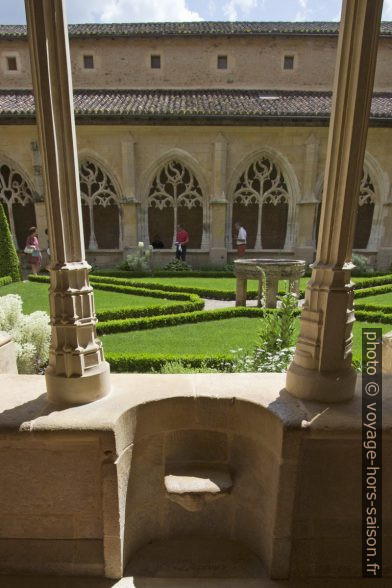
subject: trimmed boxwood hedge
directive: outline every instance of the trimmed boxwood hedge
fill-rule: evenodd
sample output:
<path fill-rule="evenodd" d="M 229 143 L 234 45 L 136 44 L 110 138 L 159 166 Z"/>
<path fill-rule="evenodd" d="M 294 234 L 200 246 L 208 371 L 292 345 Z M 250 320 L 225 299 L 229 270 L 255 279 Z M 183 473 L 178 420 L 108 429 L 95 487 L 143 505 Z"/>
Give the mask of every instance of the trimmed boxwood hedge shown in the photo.
<path fill-rule="evenodd" d="M 204 301 L 194 295 L 190 294 L 189 296 L 195 299 L 181 304 L 174 304 L 169 306 L 161 305 L 157 305 L 141 308 L 121 307 L 110 310 L 97 311 L 97 317 L 99 321 L 104 321 L 119 320 L 129 318 L 138 318 L 182 313 L 198 311 L 204 309 Z"/>
<path fill-rule="evenodd" d="M 392 283 L 388 284 L 379 286 L 364 288 L 363 289 L 355 290 L 354 297 L 355 300 L 358 299 L 371 296 L 375 296 L 381 294 L 392 292 Z"/>
<path fill-rule="evenodd" d="M 354 288 L 355 290 L 374 287 L 383 285 L 388 284 L 392 284 L 392 274 L 383 274 L 383 275 L 368 277 L 358 277 L 360 278 L 355 277 Z"/>
<path fill-rule="evenodd" d="M 144 286 L 138 287 L 130 285 L 129 281 L 114 281 L 109 278 L 104 278 L 102 282 L 99 278 L 90 277 L 90 283 L 97 289 L 141 296 L 146 296 L 158 298 L 164 298 L 170 300 L 175 300 L 190 301 L 192 294 L 188 292 L 181 293 L 173 292 L 166 290 L 153 288 L 152 291 L 148 288 Z M 29 281 L 49 283 L 49 276 L 43 275 L 32 275 L 29 276 Z"/>
<path fill-rule="evenodd" d="M 167 285 L 159 283 L 135 281 L 113 277 L 96 277 L 95 275 L 91 277 L 91 283 L 95 285 L 98 284 L 117 284 L 139 289 L 158 290 L 162 292 L 166 292 L 191 293 L 196 294 L 204 298 L 209 298 L 223 300 L 235 300 L 235 292 L 230 290 L 225 290 L 201 288 L 192 286 L 177 286 L 173 284 Z M 247 299 L 254 299 L 257 295 L 257 290 L 249 290 L 247 293 Z"/>
<path fill-rule="evenodd" d="M 383 314 L 383 313 L 369 311 L 359 310 L 355 309 L 355 315 L 356 319 L 362 322 L 377 322 L 387 324 L 392 324 L 392 313 L 388 314 L 388 313 Z"/>
<path fill-rule="evenodd" d="M 126 332 L 138 330 L 144 330 L 186 324 L 212 321 L 231 318 L 244 317 L 263 317 L 266 313 L 279 312 L 279 309 L 266 309 L 251 307 L 232 307 L 215 310 L 199 311 L 172 315 L 167 315 L 143 318 L 133 318 L 121 320 L 102 322 L 97 325 L 97 334 L 111 334 L 119 332 Z M 298 309 L 298 314 L 300 313 L 300 309 Z"/>
<path fill-rule="evenodd" d="M 177 271 L 157 270 L 152 272 L 151 274 L 131 272 L 130 271 L 114 269 L 94 269 L 91 273 L 91 275 L 123 278 L 130 279 L 142 277 L 211 277 L 209 278 L 233 277 L 235 273 L 228 271 L 185 271 L 181 272 Z"/>
<path fill-rule="evenodd" d="M 0 277 L 0 287 L 5 286 L 9 284 L 13 281 L 11 276 L 2 276 L 4 277 Z"/>
<path fill-rule="evenodd" d="M 159 372 L 162 367 L 166 362 L 179 361 L 188 367 L 200 367 L 204 365 L 211 368 L 220 369 L 224 366 L 233 362 L 233 356 L 219 355 L 212 356 L 210 355 L 187 355 L 151 354 L 141 354 L 123 353 L 107 352 L 104 357 L 110 364 L 111 371 L 116 373 L 129 372 L 149 373 L 154 372 Z"/>
<path fill-rule="evenodd" d="M 361 311 L 368 311 L 380 313 L 385 314 L 392 314 L 392 304 L 391 306 L 385 305 L 381 305 L 370 303 L 369 304 L 365 303 L 356 303 L 354 307 L 356 312 Z"/>

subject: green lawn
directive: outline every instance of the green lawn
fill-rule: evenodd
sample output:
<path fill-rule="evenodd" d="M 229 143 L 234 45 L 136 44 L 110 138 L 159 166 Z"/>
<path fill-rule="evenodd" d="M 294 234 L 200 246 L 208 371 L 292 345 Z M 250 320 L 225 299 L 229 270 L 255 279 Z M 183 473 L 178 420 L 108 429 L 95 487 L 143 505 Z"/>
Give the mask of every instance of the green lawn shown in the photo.
<path fill-rule="evenodd" d="M 108 335 L 103 335 L 102 340 L 106 351 L 117 352 L 148 353 L 193 354 L 212 354 L 227 353 L 232 349 L 241 348 L 250 349 L 256 344 L 259 318 L 234 318 L 217 321 L 182 325 Z M 29 282 L 18 282 L 0 288 L 0 296 L 10 293 L 20 294 L 24 302 L 24 312 L 28 313 L 38 310 L 48 310 L 48 284 Z M 169 305 L 177 302 L 167 300 L 119 293 L 94 289 L 97 311 L 125 306 L 130 307 L 140 307 L 161 304 Z M 200 285 L 201 280 L 207 280 L 210 285 L 205 287 L 213 287 L 216 282 L 224 282 L 219 287 L 234 287 L 234 278 L 158 278 L 163 283 L 194 283 Z M 360 359 L 361 349 L 361 328 L 366 327 L 381 327 L 384 334 L 392 329 L 392 324 L 362 323 L 356 322 L 354 326 L 353 356 Z M 360 299 L 364 301 L 382 303 L 386 304 L 391 303 L 391 293 Z M 150 282 L 158 279 L 149 277 Z M 297 334 L 299 322 L 297 320 Z"/>
<path fill-rule="evenodd" d="M 213 354 L 226 353 L 233 349 L 241 347 L 250 350 L 257 340 L 257 324 L 260 319 L 244 318 L 234 318 L 217 321 L 180 325 L 173 327 L 164 327 L 155 329 L 105 335 L 100 335 L 105 351 L 118 352 L 147 353 L 179 354 Z"/>
<path fill-rule="evenodd" d="M 391 306 L 392 304 L 392 292 L 388 293 L 381 294 L 369 296 L 357 299 L 358 303 L 362 303 L 375 304 L 386 306 Z"/>
<path fill-rule="evenodd" d="M 257 329 L 260 318 L 233 318 L 224 320 L 160 328 L 156 329 L 106 335 L 101 336 L 105 351 L 116 352 L 143 353 L 158 353 L 178 355 L 187 354 L 208 354 L 215 355 L 221 353 L 227 353 L 232 349 L 240 348 L 247 349 L 252 349 L 257 340 Z M 384 334 L 392 329 L 392 325 L 376 323 L 363 323 L 355 322 L 353 332 L 353 356 L 357 358 L 361 357 L 361 329 L 367 327 L 381 328 Z M 299 331 L 299 320 L 297 320 L 297 336 Z"/>
<path fill-rule="evenodd" d="M 169 306 L 174 304 L 178 304 L 177 301 L 170 301 L 165 299 L 125 294 L 109 291 L 94 289 L 94 295 L 96 310 L 101 311 L 114 308 L 125 307 L 139 308 L 148 306 L 165 305 Z M 16 282 L 0 288 L 0 296 L 8 294 L 18 294 L 22 297 L 23 303 L 23 312 L 28 314 L 37 310 L 43 310 L 49 313 L 48 292 L 48 284 L 35 282 L 27 282 Z"/>

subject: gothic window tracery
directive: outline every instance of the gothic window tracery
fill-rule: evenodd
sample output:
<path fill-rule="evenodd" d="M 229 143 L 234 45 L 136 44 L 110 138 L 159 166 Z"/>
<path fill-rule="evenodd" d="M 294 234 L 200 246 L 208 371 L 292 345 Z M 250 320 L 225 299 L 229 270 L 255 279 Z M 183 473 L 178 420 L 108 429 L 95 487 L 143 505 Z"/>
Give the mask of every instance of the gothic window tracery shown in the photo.
<path fill-rule="evenodd" d="M 375 205 L 375 190 L 369 173 L 365 170 L 364 170 L 361 181 L 357 213 L 353 249 L 366 249 L 368 245 L 371 232 Z"/>
<path fill-rule="evenodd" d="M 86 249 L 118 249 L 120 245 L 119 242 L 120 231 L 119 214 L 119 198 L 111 178 L 98 164 L 90 160 L 85 160 L 80 164 L 79 173 L 85 245 Z"/>
<path fill-rule="evenodd" d="M 376 200 L 376 195 L 374 185 L 369 172 L 366 168 L 364 168 L 361 180 L 360 187 L 356 220 L 355 231 L 354 236 L 353 249 L 367 249 L 372 228 L 373 219 Z M 321 202 L 317 205 L 315 220 L 315 244 L 317 245 L 319 230 L 321 211 Z"/>
<path fill-rule="evenodd" d="M 171 160 L 162 167 L 153 179 L 147 198 L 149 239 L 151 243 L 157 238 L 163 242 L 165 248 L 171 248 L 174 244 L 177 224 L 181 224 L 189 233 L 189 243 L 188 247 L 197 249 L 201 247 L 203 219 L 203 194 L 199 182 L 191 171 L 178 160 Z"/>
<path fill-rule="evenodd" d="M 20 172 L 6 163 L 0 163 L 0 200 L 4 208 L 10 227 L 13 236 L 19 249 L 24 249 L 26 240 L 28 233 L 28 229 L 36 224 L 36 219 L 32 191 L 27 181 Z"/>
<path fill-rule="evenodd" d="M 277 164 L 265 156 L 251 163 L 241 176 L 235 188 L 233 199 L 233 212 L 232 216 L 233 224 L 238 221 L 246 227 L 248 235 L 247 248 L 283 249 L 286 237 L 289 201 L 289 195 L 286 181 L 283 174 Z"/>

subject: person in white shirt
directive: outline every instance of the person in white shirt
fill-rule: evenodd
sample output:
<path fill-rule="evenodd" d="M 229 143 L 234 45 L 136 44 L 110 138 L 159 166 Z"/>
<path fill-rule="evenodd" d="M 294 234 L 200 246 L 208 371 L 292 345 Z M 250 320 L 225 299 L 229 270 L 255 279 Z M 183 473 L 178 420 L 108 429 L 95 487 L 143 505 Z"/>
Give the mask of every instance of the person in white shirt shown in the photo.
<path fill-rule="evenodd" d="M 242 257 L 245 255 L 246 249 L 246 245 L 247 233 L 244 227 L 238 222 L 235 223 L 235 228 L 238 232 L 236 240 L 238 257 Z"/>

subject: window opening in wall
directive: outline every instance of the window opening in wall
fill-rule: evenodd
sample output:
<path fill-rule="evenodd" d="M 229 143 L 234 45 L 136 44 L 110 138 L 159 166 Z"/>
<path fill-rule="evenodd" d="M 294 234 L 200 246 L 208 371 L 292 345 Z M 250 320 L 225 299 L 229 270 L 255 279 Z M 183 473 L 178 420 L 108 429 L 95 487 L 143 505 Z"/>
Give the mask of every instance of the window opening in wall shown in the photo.
<path fill-rule="evenodd" d="M 98 164 L 89 160 L 85 160 L 80 165 L 79 172 L 85 245 L 86 249 L 119 249 L 120 221 L 119 198 L 111 178 Z"/>
<path fill-rule="evenodd" d="M 173 247 L 175 240 L 177 224 L 181 224 L 189 233 L 189 249 L 201 249 L 203 226 L 203 194 L 198 180 L 188 168 L 179 161 L 171 160 L 160 169 L 153 180 L 148 195 L 148 221 L 149 239 L 151 243 L 158 235 L 165 248 Z"/>
<path fill-rule="evenodd" d="M 14 238 L 19 249 L 24 249 L 28 231 L 31 226 L 36 226 L 36 219 L 33 198 L 33 193 L 26 180 L 21 173 L 7 164 L 0 162 L 0 204 L 4 209 Z"/>
<path fill-rule="evenodd" d="M 84 69 L 94 69 L 94 59 L 93 55 L 84 55 L 83 58 Z"/>
<path fill-rule="evenodd" d="M 285 55 L 284 58 L 283 68 L 286 70 L 293 70 L 294 68 L 294 56 L 292 55 Z"/>
<path fill-rule="evenodd" d="M 217 59 L 217 68 L 220 69 L 227 69 L 228 67 L 228 57 L 225 55 L 219 55 Z"/>
<path fill-rule="evenodd" d="M 154 69 L 160 69 L 161 67 L 161 59 L 160 55 L 151 55 L 151 68 Z"/>
<path fill-rule="evenodd" d="M 289 201 L 289 195 L 286 180 L 278 165 L 265 156 L 252 163 L 240 177 L 234 192 L 232 209 L 233 231 L 234 236 L 234 224 L 237 220 L 247 228 L 247 249 L 261 248 L 266 249 L 283 249 L 285 244 L 287 228 Z"/>
<path fill-rule="evenodd" d="M 17 71 L 17 61 L 16 57 L 12 56 L 8 56 L 10 57 L 7 57 L 7 67 L 8 71 Z"/>

